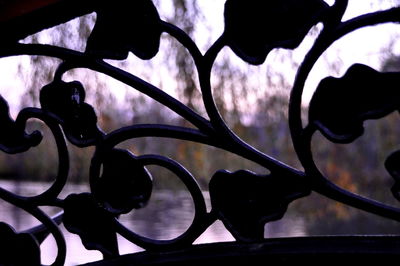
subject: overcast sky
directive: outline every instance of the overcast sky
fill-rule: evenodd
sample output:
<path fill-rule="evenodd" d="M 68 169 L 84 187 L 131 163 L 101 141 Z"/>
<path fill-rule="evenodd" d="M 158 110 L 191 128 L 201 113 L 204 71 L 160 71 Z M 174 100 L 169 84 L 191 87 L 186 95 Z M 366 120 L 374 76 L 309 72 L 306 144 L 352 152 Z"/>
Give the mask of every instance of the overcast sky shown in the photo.
<path fill-rule="evenodd" d="M 344 38 L 331 47 L 323 58 L 317 64 L 310 76 L 306 86 L 305 101 L 309 100 L 313 90 L 321 79 L 328 75 L 342 75 L 349 66 L 354 63 L 362 63 L 367 64 L 379 70 L 382 57 L 382 51 L 394 37 L 400 35 L 400 27 L 393 24 L 386 24 L 376 27 L 372 27 L 360 30 Z M 196 30 L 196 41 L 203 52 L 208 48 L 209 42 L 217 39 L 223 31 L 223 16 L 224 0 L 214 0 L 212 1 L 199 1 L 199 4 L 204 13 L 205 21 L 198 26 Z M 22 62 L 29 65 L 29 60 L 26 56 L 16 58 L 4 58 L 0 60 L 0 71 L 1 75 L 0 86 L 0 94 L 7 99 L 11 106 L 13 114 L 17 113 L 17 106 L 25 87 L 24 81 L 18 78 L 18 65 Z M 369 12 L 390 7 L 395 5 L 392 0 L 384 0 L 378 5 L 379 1 L 367 0 L 350 0 L 349 6 L 345 16 L 345 20 Z M 305 52 L 311 44 L 306 41 L 302 45 L 298 52 L 295 53 L 295 59 L 301 62 Z M 161 1 L 164 10 L 159 10 L 161 17 L 167 16 L 170 11 L 168 1 Z M 339 58 L 340 64 L 340 68 L 334 74 L 326 62 L 335 63 Z M 271 56 L 271 58 L 267 58 L 266 64 L 276 63 L 271 61 L 275 57 Z M 400 54 L 400 45 L 395 45 L 395 52 Z M 169 82 L 173 83 L 172 76 Z M 160 79 L 159 75 L 155 80 Z M 166 77 L 166 73 L 161 76 Z M 168 91 L 173 94 L 172 90 Z M 284 65 L 280 67 L 284 69 Z"/>

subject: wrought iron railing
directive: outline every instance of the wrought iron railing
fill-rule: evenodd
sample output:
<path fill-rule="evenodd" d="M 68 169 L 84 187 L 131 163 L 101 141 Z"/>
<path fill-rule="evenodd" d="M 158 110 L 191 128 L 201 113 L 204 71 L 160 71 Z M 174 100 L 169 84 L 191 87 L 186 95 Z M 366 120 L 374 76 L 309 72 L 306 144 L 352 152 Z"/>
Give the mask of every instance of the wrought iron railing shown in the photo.
<path fill-rule="evenodd" d="M 0 57 L 20 55 L 40 55 L 58 58 L 63 61 L 56 70 L 53 81 L 40 90 L 40 108 L 24 108 L 14 121 L 10 116 L 7 100 L 0 97 L 0 150 L 12 154 L 25 152 L 42 141 L 42 134 L 37 131 L 28 134 L 24 128 L 31 117 L 41 120 L 49 127 L 56 142 L 59 162 L 57 176 L 49 189 L 39 195 L 25 198 L 0 187 L 0 198 L 34 216 L 42 225 L 23 232 L 17 232 L 8 224 L 0 222 L 0 265 L 40 265 L 40 244 L 49 233 L 54 237 L 58 250 L 54 265 L 64 264 L 68 248 L 58 224 L 62 222 L 68 231 L 78 235 L 86 248 L 101 251 L 106 261 L 140 262 L 145 259 L 153 262 L 157 256 L 173 254 L 189 261 L 199 257 L 191 245 L 216 220 L 220 219 L 241 246 L 226 244 L 207 249 L 210 261 L 223 252 L 225 259 L 240 256 L 250 259 L 252 253 L 258 259 L 270 254 L 277 243 L 266 242 L 263 231 L 265 223 L 281 219 L 290 203 L 314 191 L 341 203 L 400 222 L 400 209 L 356 195 L 334 184 L 316 166 L 311 147 L 312 138 L 317 131 L 333 143 L 350 143 L 363 134 L 363 122 L 369 119 L 379 119 L 399 109 L 399 92 L 395 90 L 400 78 L 399 73 L 381 73 L 365 65 L 355 63 L 342 78 L 327 77 L 321 81 L 310 103 L 308 125 L 303 125 L 301 113 L 302 97 L 306 80 L 313 66 L 323 53 L 340 38 L 358 29 L 375 24 L 400 22 L 400 7 L 367 14 L 342 22 L 348 0 L 337 0 L 330 6 L 321 0 L 253 1 L 226 0 L 225 9 L 225 32 L 203 55 L 189 36 L 179 28 L 160 19 L 156 7 L 148 0 L 134 1 L 88 1 L 81 10 L 68 9 L 71 15 L 62 19 L 69 19 L 94 10 L 98 17 L 84 52 L 43 44 L 20 44 L 16 40 L 56 23 L 60 23 L 59 19 L 39 20 L 37 27 L 24 28 L 24 23 L 8 24 L 14 29 L 8 29 L 0 48 Z M 295 49 L 314 25 L 322 22 L 323 28 L 298 70 L 295 82 L 291 90 L 288 122 L 295 150 L 304 170 L 295 169 L 252 147 L 238 137 L 225 123 L 214 101 L 211 82 L 211 72 L 217 56 L 225 46 L 229 46 L 239 57 L 250 64 L 262 64 L 270 51 L 276 48 Z M 98 126 L 96 114 L 92 106 L 85 102 L 85 89 L 79 81 L 63 82 L 63 74 L 74 68 L 87 68 L 107 75 L 128 85 L 157 101 L 196 127 L 190 128 L 160 124 L 133 124 L 105 134 Z M 165 31 L 185 47 L 195 62 L 205 109 L 209 118 L 205 118 L 155 86 L 146 82 L 134 75 L 107 63 L 103 59 L 125 59 L 130 51 L 142 59 L 151 59 L 159 50 L 160 36 Z M 182 181 L 193 198 L 195 215 L 190 227 L 179 236 L 170 240 L 157 240 L 144 237 L 126 228 L 117 218 L 121 215 L 143 207 L 152 196 L 152 178 L 145 166 L 155 165 L 168 169 Z M 195 177 L 178 162 L 160 155 L 137 155 L 115 147 L 124 141 L 141 137 L 153 137 L 179 139 L 216 147 L 253 161 L 271 172 L 267 175 L 259 175 L 246 170 L 231 172 L 220 170 L 213 175 L 209 184 L 212 208 L 208 211 L 200 188 Z M 301 246 L 305 255 L 323 249 L 326 255 L 353 251 L 365 254 L 399 254 L 399 240 L 394 236 L 373 241 L 369 238 L 336 239 L 333 249 L 324 248 L 329 239 L 318 239 L 311 243 L 306 239 L 293 239 L 285 244 L 285 253 L 291 254 Z M 90 168 L 90 193 L 72 194 L 63 199 L 58 198 L 67 181 L 69 167 L 69 157 L 66 141 L 78 147 L 95 146 Z M 400 200 L 399 152 L 395 152 L 387 158 L 385 167 L 393 178 L 392 194 L 396 199 Z M 136 257 L 119 257 L 117 234 L 147 251 Z M 52 218 L 40 209 L 44 206 L 55 206 L 63 209 L 63 214 Z M 260 249 L 260 243 L 269 243 Z M 333 108 L 340 102 L 341 108 Z"/>

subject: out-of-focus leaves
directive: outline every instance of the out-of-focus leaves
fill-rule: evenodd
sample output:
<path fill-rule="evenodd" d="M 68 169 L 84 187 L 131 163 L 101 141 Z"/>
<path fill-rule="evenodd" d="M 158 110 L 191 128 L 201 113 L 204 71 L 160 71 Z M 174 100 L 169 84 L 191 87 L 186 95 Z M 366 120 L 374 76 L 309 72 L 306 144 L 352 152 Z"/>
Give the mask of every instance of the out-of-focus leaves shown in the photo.
<path fill-rule="evenodd" d="M 51 112 L 57 116 L 63 121 L 62 125 L 67 137 L 72 143 L 84 146 L 93 145 L 102 134 L 97 125 L 97 117 L 92 106 L 84 102 L 85 98 L 85 91 L 81 83 L 77 81 L 70 82 L 58 81 L 53 81 L 53 82 L 43 87 L 40 92 L 40 102 L 43 109 L 47 111 Z"/>
<path fill-rule="evenodd" d="M 64 200 L 64 214 L 63 219 L 65 227 L 69 232 L 77 234 L 80 236 L 82 242 L 86 249 L 91 250 L 100 250 L 106 257 L 118 256 L 118 247 L 116 233 L 113 222 L 114 216 L 102 208 L 98 204 L 90 193 L 83 193 L 81 194 L 71 194 Z"/>
<path fill-rule="evenodd" d="M 293 49 L 297 47 L 314 24 L 322 20 L 322 16 L 329 6 L 323 0 L 294 0 L 268 1 L 252 0 L 248 1 L 238 0 L 227 0 L 225 7 L 225 34 L 228 39 L 228 44 L 235 53 L 245 61 L 251 64 L 262 64 L 271 50 L 275 48 L 284 48 Z"/>
<path fill-rule="evenodd" d="M 379 119 L 400 108 L 400 90 L 397 88 L 400 83 L 400 74 L 393 72 L 381 73 L 367 66 L 360 64 L 356 64 L 351 66 L 344 76 L 340 78 L 329 77 L 322 80 L 313 96 L 309 106 L 309 122 L 314 124 L 330 141 L 341 143 L 350 143 L 363 134 L 363 121 L 370 119 Z"/>
<path fill-rule="evenodd" d="M 0 124 L 1 128 L 0 133 L 0 150 L 1 150 L 7 153 L 14 153 L 23 152 L 34 146 L 38 145 L 42 141 L 42 136 L 39 131 L 35 131 L 29 135 L 25 133 L 25 129 L 18 126 L 15 122 L 10 116 L 9 111 L 9 107 L 7 101 L 0 95 Z"/>
<path fill-rule="evenodd" d="M 215 173 L 210 182 L 209 187 L 213 210 L 236 239 L 243 241 L 253 241 L 263 239 L 264 226 L 266 222 L 277 220 L 282 218 L 287 209 L 289 203 L 296 199 L 310 194 L 310 189 L 303 178 L 294 175 L 281 173 L 266 175 L 257 175 L 249 171 L 241 170 L 233 173 L 226 171 L 219 171 Z"/>
<path fill-rule="evenodd" d="M 137 209 L 143 207 L 147 203 L 150 198 L 152 190 L 152 178 L 150 174 L 144 166 L 129 151 L 117 149 L 114 149 L 107 153 L 103 161 L 103 171 L 101 177 L 97 180 L 94 191 L 97 199 L 102 202 L 105 208 L 109 211 L 117 214 L 128 213 L 133 209 Z"/>
<path fill-rule="evenodd" d="M 101 1 L 98 10 L 96 10 L 97 16 L 97 20 L 94 28 L 88 40 L 86 50 L 87 53 L 97 57 L 104 58 L 122 60 L 127 58 L 129 51 L 133 52 L 137 56 L 142 59 L 149 59 L 155 56 L 159 49 L 161 30 L 161 25 L 159 16 L 157 10 L 151 0 L 139 0 L 131 1 L 117 0 L 115 1 Z"/>
<path fill-rule="evenodd" d="M 40 249 L 39 245 L 32 235 L 25 233 L 17 233 L 12 227 L 5 223 L 0 222 L 0 265 L 15 265 L 19 266 L 26 265 L 41 265 L 40 260 Z"/>

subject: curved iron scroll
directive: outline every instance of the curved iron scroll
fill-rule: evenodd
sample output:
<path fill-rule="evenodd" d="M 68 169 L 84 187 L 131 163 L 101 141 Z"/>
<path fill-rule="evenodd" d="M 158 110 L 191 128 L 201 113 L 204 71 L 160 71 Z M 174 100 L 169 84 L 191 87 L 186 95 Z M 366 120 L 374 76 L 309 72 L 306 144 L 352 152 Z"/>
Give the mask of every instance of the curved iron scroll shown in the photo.
<path fill-rule="evenodd" d="M 40 264 L 40 248 L 37 240 L 42 240 L 43 227 L 53 235 L 59 249 L 54 265 L 63 265 L 66 254 L 66 244 L 57 223 L 60 219 L 50 217 L 38 207 L 44 206 L 56 206 L 63 209 L 62 220 L 67 230 L 80 236 L 86 248 L 100 250 L 106 258 L 118 256 L 117 234 L 147 250 L 167 250 L 188 247 L 217 219 L 221 220 L 237 241 L 252 242 L 263 239 L 264 224 L 282 218 L 291 202 L 314 191 L 340 202 L 400 222 L 400 209 L 356 195 L 332 183 L 316 166 L 311 149 L 311 142 L 315 132 L 319 131 L 329 140 L 336 143 L 350 143 L 363 134 L 363 121 L 381 118 L 400 108 L 399 93 L 393 87 L 400 79 L 400 73 L 381 73 L 365 65 L 355 64 L 340 78 L 329 77 L 321 81 L 310 103 L 308 124 L 303 127 L 301 115 L 301 101 L 306 80 L 317 59 L 338 39 L 358 29 L 373 25 L 400 21 L 400 7 L 364 15 L 342 22 L 348 0 L 337 0 L 330 6 L 321 0 L 254 1 L 227 0 L 225 6 L 225 32 L 203 55 L 190 37 L 179 28 L 160 19 L 157 10 L 150 0 L 93 3 L 93 9 L 99 16 L 84 53 L 50 45 L 11 43 L 1 46 L 0 57 L 20 55 L 42 55 L 62 59 L 52 82 L 40 90 L 40 108 L 26 108 L 21 111 L 15 121 L 10 116 L 7 101 L 0 97 L 0 123 L 2 127 L 0 134 L 0 149 L 7 153 L 21 153 L 40 143 L 42 139 L 41 132 L 25 133 L 27 119 L 36 118 L 43 121 L 50 129 L 56 141 L 60 166 L 54 182 L 48 190 L 37 196 L 22 197 L 0 187 L 0 198 L 28 212 L 44 225 L 39 229 L 34 228 L 25 232 L 15 232 L 8 224 L 0 223 L 0 248 L 10 255 L 0 258 L 0 264 L 19 259 Z M 311 27 L 320 22 L 324 27 L 299 68 L 290 98 L 288 123 L 296 152 L 305 170 L 295 169 L 252 147 L 238 137 L 225 123 L 214 101 L 210 79 L 216 57 L 225 46 L 229 46 L 237 56 L 250 64 L 262 64 L 272 49 L 279 48 L 294 49 L 299 45 Z M 195 128 L 156 124 L 134 124 L 105 134 L 97 125 L 97 118 L 93 107 L 85 102 L 85 89 L 79 81 L 63 82 L 63 73 L 76 68 L 86 68 L 102 73 L 128 85 L 162 104 L 192 124 Z M 145 167 L 150 165 L 155 165 L 168 169 L 182 181 L 193 198 L 195 210 L 194 220 L 186 232 L 174 239 L 165 241 L 145 238 L 123 226 L 118 219 L 120 215 L 144 206 L 152 195 L 152 175 Z M 193 59 L 197 69 L 203 100 L 209 119 L 205 118 L 155 86 L 132 74 L 108 64 L 103 59 L 125 59 L 130 51 L 142 59 L 151 59 L 159 50 L 160 36 L 163 32 L 170 34 L 186 48 Z M 186 140 L 220 148 L 252 161 L 268 169 L 270 174 L 260 175 L 244 170 L 231 173 L 225 170 L 216 171 L 209 184 L 212 206 L 210 213 L 195 178 L 178 162 L 160 155 L 136 155 L 115 147 L 124 141 L 141 137 L 158 137 Z M 90 172 L 90 193 L 72 194 L 62 200 L 58 197 L 67 180 L 69 168 L 69 156 L 65 138 L 72 144 L 80 147 L 95 146 Z M 395 152 L 386 160 L 386 169 L 394 177 L 393 196 L 400 200 L 399 152 Z M 16 246 L 26 249 L 26 257 L 14 257 Z M 342 105 L 342 110 L 333 112 L 331 107 L 339 101 Z M 377 85 L 386 91 L 377 93 Z M 292 21 L 280 21 L 289 17 Z"/>

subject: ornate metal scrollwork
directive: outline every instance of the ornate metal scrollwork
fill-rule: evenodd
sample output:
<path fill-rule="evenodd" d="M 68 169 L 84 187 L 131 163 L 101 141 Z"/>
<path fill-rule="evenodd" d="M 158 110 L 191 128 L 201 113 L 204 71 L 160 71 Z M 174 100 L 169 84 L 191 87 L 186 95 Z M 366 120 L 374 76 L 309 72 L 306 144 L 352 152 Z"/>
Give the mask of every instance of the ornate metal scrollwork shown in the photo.
<path fill-rule="evenodd" d="M 0 48 L 0 57 L 20 55 L 41 55 L 63 59 L 52 82 L 40 90 L 40 108 L 24 108 L 14 121 L 10 116 L 7 101 L 0 97 L 0 149 L 7 153 L 22 153 L 43 141 L 40 132 L 26 133 L 25 128 L 26 121 L 31 118 L 42 120 L 50 129 L 56 141 L 59 163 L 57 175 L 51 187 L 40 195 L 29 197 L 22 197 L 0 187 L 0 198 L 26 211 L 39 220 L 56 241 L 59 252 L 53 265 L 63 265 L 66 254 L 66 243 L 58 226 L 59 218 L 51 218 L 41 210 L 41 206 L 55 206 L 63 209 L 62 221 L 68 231 L 79 235 L 85 247 L 101 251 L 106 258 L 119 256 L 117 234 L 146 250 L 169 250 L 189 247 L 218 218 L 239 242 L 253 242 L 262 240 L 264 224 L 282 218 L 291 202 L 314 191 L 340 202 L 400 222 L 400 209 L 356 195 L 332 183 L 315 165 L 311 145 L 314 133 L 319 131 L 329 140 L 336 143 L 350 143 L 363 134 L 363 121 L 370 119 L 378 119 L 400 109 L 399 92 L 395 89 L 400 78 L 399 73 L 381 73 L 365 65 L 354 64 L 342 78 L 328 77 L 321 81 L 310 103 L 308 126 L 303 126 L 301 108 L 304 85 L 312 68 L 320 56 L 339 38 L 363 27 L 389 22 L 400 23 L 400 7 L 364 15 L 342 22 L 342 17 L 347 6 L 347 0 L 336 0 L 332 6 L 321 0 L 249 1 L 227 0 L 225 6 L 225 32 L 203 55 L 189 36 L 176 26 L 161 20 L 156 8 L 150 0 L 119 1 L 93 1 L 91 8 L 99 17 L 88 40 L 85 53 L 49 45 L 8 43 Z M 309 30 L 317 23 L 322 23 L 324 27 L 299 68 L 291 93 L 288 122 L 295 150 L 305 170 L 295 169 L 276 159 L 255 149 L 239 138 L 225 123 L 214 101 L 211 82 L 211 72 L 217 56 L 226 45 L 238 56 L 249 64 L 262 64 L 271 50 L 277 48 L 294 49 L 300 44 Z M 104 74 L 124 83 L 169 108 L 194 126 L 190 128 L 160 124 L 135 124 L 106 133 L 99 128 L 94 108 L 85 101 L 85 89 L 79 81 L 67 82 L 62 80 L 63 74 L 74 68 L 87 68 Z M 158 53 L 161 32 L 169 33 L 188 50 L 197 68 L 204 105 L 209 119 L 202 116 L 162 90 L 132 74 L 111 65 L 102 59 L 125 59 L 130 51 L 142 59 L 150 59 Z M 146 166 L 155 165 L 171 170 L 184 184 L 194 200 L 195 217 L 186 232 L 172 240 L 156 240 L 141 236 L 125 227 L 118 219 L 120 215 L 145 206 L 152 194 L 152 177 Z M 185 140 L 220 148 L 254 162 L 268 170 L 271 174 L 261 175 L 244 170 L 232 173 L 222 169 L 215 173 L 209 185 L 213 210 L 208 212 L 201 190 L 194 176 L 178 162 L 160 155 L 137 155 L 116 147 L 124 141 L 141 137 L 158 137 Z M 72 194 L 63 199 L 58 198 L 67 180 L 69 168 L 69 156 L 65 138 L 72 144 L 79 147 L 95 146 L 89 177 L 91 193 Z M 24 258 L 35 264 L 40 264 L 40 248 L 38 244 L 42 239 L 42 231 L 34 229 L 18 233 L 6 223 L 0 223 L 0 249 L 9 255 L 0 257 L 0 264 L 14 260 L 12 249 L 23 248 Z M 395 180 L 392 190 L 394 196 L 400 200 L 399 150 L 386 159 L 386 168 Z M 339 100 L 342 108 L 333 110 Z"/>

